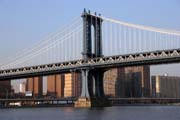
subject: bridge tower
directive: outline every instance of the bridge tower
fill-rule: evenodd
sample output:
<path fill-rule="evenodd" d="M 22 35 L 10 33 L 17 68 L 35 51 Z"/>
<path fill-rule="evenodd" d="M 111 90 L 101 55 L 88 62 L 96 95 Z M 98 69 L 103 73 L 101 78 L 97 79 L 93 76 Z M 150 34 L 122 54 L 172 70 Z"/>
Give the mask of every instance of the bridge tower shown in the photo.
<path fill-rule="evenodd" d="M 103 22 L 102 18 L 99 17 L 101 16 L 96 16 L 96 12 L 95 15 L 90 14 L 90 11 L 87 13 L 85 9 L 83 15 L 82 13 L 83 23 L 83 51 L 82 56 L 83 54 L 83 59 L 87 59 L 97 57 L 101 57 L 102 55 L 102 31 L 101 33 L 102 29 L 102 20 Z M 94 52 L 93 50 L 93 46 L 92 44 L 94 41 Z M 92 32 L 94 32 L 94 35 L 95 36 L 92 36 L 93 34 Z M 94 29 L 94 31 L 92 31 L 93 27 Z M 92 38 L 94 37 L 94 39 Z"/>
<path fill-rule="evenodd" d="M 88 68 L 90 67 L 86 68 L 81 70 L 82 78 L 82 91 L 81 95 L 78 100 L 78 101 L 75 102 L 75 107 L 86 107 L 101 106 L 105 106 L 107 103 L 104 96 L 103 80 L 104 70 L 100 69 L 98 69 Z M 92 58 L 98 57 L 102 57 L 103 56 L 102 51 L 102 23 L 103 21 L 101 17 L 96 15 L 92 15 L 89 10 L 87 13 L 85 9 L 82 15 L 83 21 L 83 53 L 82 51 L 83 59 L 86 60 Z M 91 30 L 94 28 L 94 31 Z"/>

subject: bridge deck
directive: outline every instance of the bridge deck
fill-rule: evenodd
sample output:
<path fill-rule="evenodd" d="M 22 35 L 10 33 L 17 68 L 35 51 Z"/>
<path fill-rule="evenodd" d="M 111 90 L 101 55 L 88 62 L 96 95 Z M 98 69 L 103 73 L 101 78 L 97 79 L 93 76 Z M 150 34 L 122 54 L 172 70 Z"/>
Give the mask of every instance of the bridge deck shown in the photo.
<path fill-rule="evenodd" d="M 27 67 L 12 69 L 4 70 L 0 70 L 0 80 L 15 79 L 24 78 L 34 76 L 47 75 L 61 73 L 65 73 L 75 71 L 80 71 L 81 69 L 92 68 L 90 69 L 100 68 L 104 68 L 123 67 L 127 66 L 146 65 L 151 65 L 169 63 L 175 63 L 180 62 L 180 49 L 173 49 L 175 50 L 170 50 L 156 51 L 141 53 L 132 54 L 113 56 L 104 57 L 89 59 L 85 60 L 67 61 L 69 62 L 56 63 L 44 65 L 35 66 Z"/>

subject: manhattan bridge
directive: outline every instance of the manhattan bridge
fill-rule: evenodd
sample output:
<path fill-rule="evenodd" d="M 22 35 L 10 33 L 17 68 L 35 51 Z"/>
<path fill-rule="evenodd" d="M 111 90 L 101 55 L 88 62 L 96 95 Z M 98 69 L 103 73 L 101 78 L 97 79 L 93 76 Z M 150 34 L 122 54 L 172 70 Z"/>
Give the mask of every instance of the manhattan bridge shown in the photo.
<path fill-rule="evenodd" d="M 12 56 L 4 59 L 0 64 L 0 81 L 32 77 L 37 76 L 42 76 L 65 73 L 77 72 L 81 73 L 82 79 L 82 92 L 80 98 L 75 102 L 76 106 L 87 106 L 94 103 L 91 101 L 106 101 L 104 97 L 103 84 L 103 75 L 105 71 L 111 68 L 132 66 L 145 65 L 154 65 L 161 64 L 178 63 L 180 60 L 180 31 L 162 29 L 153 27 L 138 25 L 117 20 L 102 16 L 96 13 L 92 15 L 90 11 L 84 10 L 81 16 L 76 17 L 71 22 L 60 29 L 50 34 L 43 39 L 39 41 L 33 46 L 18 52 Z"/>

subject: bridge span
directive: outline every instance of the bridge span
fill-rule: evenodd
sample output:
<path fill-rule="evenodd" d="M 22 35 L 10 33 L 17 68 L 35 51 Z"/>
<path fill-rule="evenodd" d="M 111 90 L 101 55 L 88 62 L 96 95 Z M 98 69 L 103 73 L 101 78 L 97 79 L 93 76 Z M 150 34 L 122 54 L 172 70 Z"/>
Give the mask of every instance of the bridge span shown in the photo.
<path fill-rule="evenodd" d="M 99 14 L 95 13 L 94 15 L 87 11 L 85 9 L 81 16 L 83 20 L 75 19 L 73 23 L 64 27 L 61 31 L 58 31 L 48 36 L 44 41 L 40 41 L 36 46 L 30 49 L 22 51 L 14 56 L 7 59 L 4 63 L 0 64 L 0 81 L 39 76 L 43 76 L 64 73 L 78 72 L 81 73 L 82 83 L 82 88 L 81 95 L 75 103 L 75 107 L 109 106 L 110 103 L 104 94 L 103 83 L 103 76 L 105 71 L 111 68 L 131 66 L 146 65 L 166 64 L 173 63 L 180 63 L 180 31 L 168 30 L 157 28 L 138 25 L 111 19 L 109 18 L 103 17 Z"/>
<path fill-rule="evenodd" d="M 60 73 L 79 72 L 83 69 L 99 69 L 101 68 L 106 69 L 118 67 L 134 66 L 143 65 L 151 65 L 162 64 L 175 63 L 179 63 L 180 61 L 180 49 L 176 49 L 172 50 L 168 50 L 156 51 L 140 53 L 123 55 L 114 56 L 102 57 L 95 58 L 84 60 L 83 59 L 79 60 L 65 62 L 49 64 L 44 65 L 40 65 L 28 67 L 19 68 L 4 70 L 0 70 L 0 80 L 17 79 L 30 77 L 35 76 L 43 76 L 55 74 Z"/>

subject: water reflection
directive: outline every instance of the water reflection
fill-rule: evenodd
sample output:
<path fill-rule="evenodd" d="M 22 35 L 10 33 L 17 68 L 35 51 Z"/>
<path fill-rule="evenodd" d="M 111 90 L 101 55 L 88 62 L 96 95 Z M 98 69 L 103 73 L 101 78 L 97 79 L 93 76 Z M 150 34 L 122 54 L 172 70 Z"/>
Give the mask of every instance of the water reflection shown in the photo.
<path fill-rule="evenodd" d="M 63 107 L 35 108 L 30 108 L 10 109 L 0 109 L 0 120 L 51 120 L 145 120 L 143 119 L 150 120 L 178 120 L 180 119 L 180 107 L 178 106 L 120 106 L 118 107 L 107 107 L 103 108 L 77 109 L 70 107 Z"/>

